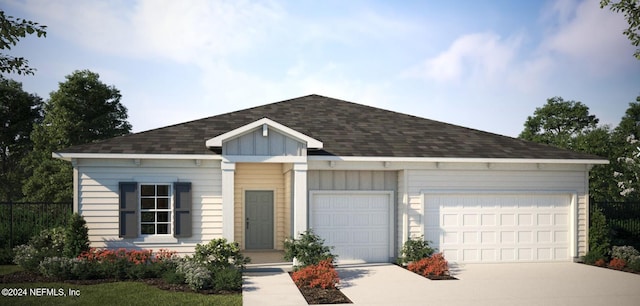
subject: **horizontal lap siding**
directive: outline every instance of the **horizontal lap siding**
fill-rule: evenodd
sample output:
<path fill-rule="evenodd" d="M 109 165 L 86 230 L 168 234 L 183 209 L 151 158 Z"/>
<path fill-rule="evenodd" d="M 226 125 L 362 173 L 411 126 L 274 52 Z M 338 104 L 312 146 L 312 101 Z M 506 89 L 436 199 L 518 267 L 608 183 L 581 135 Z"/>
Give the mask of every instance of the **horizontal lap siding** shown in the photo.
<path fill-rule="evenodd" d="M 285 178 L 282 164 L 276 163 L 237 163 L 235 173 L 235 190 L 234 197 L 235 228 L 234 226 L 235 240 L 241 244 L 244 248 L 244 224 L 244 192 L 248 190 L 274 190 L 275 209 L 274 213 L 276 230 L 274 235 L 275 239 L 274 248 L 280 250 L 284 249 L 284 240 L 288 233 L 285 233 L 286 229 L 285 219 L 290 217 L 285 209 L 285 197 L 289 196 L 285 191 Z"/>
<path fill-rule="evenodd" d="M 142 161 L 140 166 L 120 161 L 109 162 L 104 160 L 94 160 L 80 162 L 78 166 L 78 180 L 79 210 L 87 222 L 89 229 L 89 237 L 92 247 L 126 247 L 150 249 L 158 249 L 162 248 L 175 250 L 182 254 L 188 254 L 192 253 L 197 243 L 205 243 L 213 239 L 222 237 L 222 216 L 221 173 L 219 161 L 202 161 L 199 167 L 194 161 L 189 162 L 165 160 L 161 161 Z M 134 244 L 131 240 L 118 237 L 119 218 L 118 195 L 118 183 L 134 181 L 141 183 L 160 183 L 180 181 L 192 183 L 193 204 L 192 213 L 193 237 L 178 239 L 178 243 L 138 243 Z"/>
<path fill-rule="evenodd" d="M 587 216 L 586 212 L 587 202 L 587 184 L 585 171 L 577 171 L 565 170 L 561 171 L 543 170 L 520 171 L 498 170 L 406 170 L 407 174 L 406 186 L 408 194 L 408 227 L 410 236 L 422 236 L 423 221 L 422 200 L 422 191 L 466 190 L 493 191 L 561 191 L 574 192 L 578 194 L 578 251 L 581 256 L 586 252 L 587 230 Z M 400 185 L 402 191 L 405 183 L 401 174 Z M 402 201 L 401 196 L 398 201 Z"/>

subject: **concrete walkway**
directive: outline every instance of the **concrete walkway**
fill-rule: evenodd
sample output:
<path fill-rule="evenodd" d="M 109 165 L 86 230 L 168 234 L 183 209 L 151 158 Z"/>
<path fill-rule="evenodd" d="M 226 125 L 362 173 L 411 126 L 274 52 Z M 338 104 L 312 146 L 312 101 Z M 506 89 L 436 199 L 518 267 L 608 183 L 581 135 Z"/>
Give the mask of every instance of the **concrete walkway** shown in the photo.
<path fill-rule="evenodd" d="M 337 268 L 341 279 L 340 289 L 356 305 L 565 305 L 640 305 L 640 275 L 617 271 L 574 263 L 520 263 L 516 264 L 471 264 L 453 267 L 454 276 L 459 280 L 432 281 L 391 264 L 369 265 L 343 265 Z M 305 301 L 293 283 L 288 274 L 283 271 L 290 266 L 253 268 L 245 276 L 243 290 L 243 305 L 306 305 Z"/>

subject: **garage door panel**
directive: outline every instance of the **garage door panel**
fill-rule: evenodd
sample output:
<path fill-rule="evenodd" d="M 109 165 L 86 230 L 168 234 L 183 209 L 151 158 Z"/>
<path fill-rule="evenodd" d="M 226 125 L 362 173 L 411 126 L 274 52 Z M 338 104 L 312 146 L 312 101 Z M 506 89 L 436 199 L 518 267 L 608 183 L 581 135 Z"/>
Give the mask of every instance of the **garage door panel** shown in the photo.
<path fill-rule="evenodd" d="M 334 247 L 332 252 L 338 255 L 338 262 L 388 262 L 390 255 L 390 249 L 392 244 L 391 231 L 391 211 L 392 207 L 391 194 L 387 192 L 366 193 L 362 192 L 355 193 L 335 192 L 319 192 L 311 194 L 310 209 L 310 226 L 321 238 L 325 239 L 325 245 Z M 330 206 L 322 205 L 331 202 Z"/>
<path fill-rule="evenodd" d="M 449 194 L 447 195 L 425 195 L 425 238 L 435 243 L 436 247 L 441 250 L 450 261 L 473 262 L 544 261 L 566 261 L 570 259 L 570 234 L 569 223 L 570 195 L 546 195 L 524 194 L 505 195 L 493 194 L 476 195 L 468 194 Z M 436 224 L 431 222 L 438 219 Z"/>

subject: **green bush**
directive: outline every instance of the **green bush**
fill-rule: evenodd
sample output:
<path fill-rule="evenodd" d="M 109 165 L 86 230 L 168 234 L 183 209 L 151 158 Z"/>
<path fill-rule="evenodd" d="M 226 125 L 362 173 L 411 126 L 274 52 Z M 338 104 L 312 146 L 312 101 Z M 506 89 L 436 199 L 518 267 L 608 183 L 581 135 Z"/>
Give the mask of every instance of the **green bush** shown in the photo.
<path fill-rule="evenodd" d="M 584 263 L 594 265 L 599 260 L 603 260 L 604 262 L 608 262 L 608 260 L 607 256 L 603 253 L 601 249 L 595 249 L 597 250 L 590 251 L 582 258 Z"/>
<path fill-rule="evenodd" d="M 635 259 L 635 258 L 640 257 L 640 252 L 633 247 L 631 246 L 613 246 L 611 254 L 611 257 L 621 259 L 628 263 L 629 263 Z"/>
<path fill-rule="evenodd" d="M 639 272 L 640 272 L 640 257 L 636 257 L 629 262 L 628 263 L 628 268 L 634 271 Z"/>
<path fill-rule="evenodd" d="M 26 244 L 27 245 L 19 245 L 13 249 L 14 255 L 14 263 L 18 265 L 27 271 L 31 271 L 33 272 L 37 271 L 38 267 L 44 256 L 41 256 L 39 251 L 30 245 Z"/>
<path fill-rule="evenodd" d="M 418 237 L 414 237 L 406 241 L 403 245 L 401 252 L 401 256 L 398 257 L 397 262 L 400 265 L 404 265 L 408 264 L 412 262 L 416 262 L 424 258 L 427 258 L 434 254 L 436 250 L 429 246 L 429 241 L 424 240 L 423 236 Z"/>
<path fill-rule="evenodd" d="M 609 252 L 611 244 L 611 234 L 610 229 L 607 224 L 606 218 L 602 212 L 601 208 L 596 208 L 591 215 L 590 219 L 589 238 L 589 253 L 596 252 L 593 254 L 601 255 L 605 257 L 609 255 Z"/>
<path fill-rule="evenodd" d="M 225 269 L 232 267 L 239 269 L 244 269 L 245 265 L 250 262 L 250 258 L 245 257 L 241 254 L 239 246 L 237 242 L 228 243 L 225 238 L 211 240 L 207 245 L 196 244 L 196 246 L 194 255 L 192 259 L 205 265 L 208 269 L 213 271 L 216 270 Z"/>
<path fill-rule="evenodd" d="M 162 275 L 162 279 L 164 279 L 167 283 L 174 284 L 183 284 L 186 282 L 185 277 L 185 275 L 181 273 L 178 273 L 175 268 L 170 270 L 166 270 Z"/>
<path fill-rule="evenodd" d="M 78 264 L 81 260 L 76 258 L 58 257 L 47 257 L 42 260 L 39 265 L 39 272 L 43 275 L 48 277 L 55 278 L 62 280 L 73 279 L 77 279 L 77 276 L 72 272 L 74 271 L 73 267 Z"/>
<path fill-rule="evenodd" d="M 205 264 L 191 259 L 180 262 L 176 270 L 177 273 L 184 275 L 185 281 L 188 286 L 192 289 L 197 291 L 212 288 L 213 283 L 213 279 L 211 271 L 207 268 Z"/>
<path fill-rule="evenodd" d="M 299 239 L 287 239 L 284 241 L 285 255 L 285 260 L 292 260 L 295 258 L 297 262 L 296 268 L 299 268 L 311 265 L 317 265 L 322 261 L 329 259 L 333 262 L 337 256 L 331 253 L 332 247 L 324 246 L 324 240 L 317 235 L 310 229 L 299 235 Z"/>
<path fill-rule="evenodd" d="M 72 258 L 76 257 L 82 253 L 89 250 L 88 230 L 85 219 L 77 213 L 74 213 L 71 217 L 69 223 L 65 229 L 64 235 L 65 241 L 63 252 L 66 257 Z"/>
<path fill-rule="evenodd" d="M 0 248 L 0 265 L 5 265 L 12 264 L 13 262 L 14 254 L 12 249 L 8 247 L 4 247 L 6 248 Z"/>
<path fill-rule="evenodd" d="M 236 291 L 242 288 L 242 274 L 240 270 L 233 268 L 228 268 L 226 269 L 218 270 L 213 273 L 213 289 L 217 291 Z"/>

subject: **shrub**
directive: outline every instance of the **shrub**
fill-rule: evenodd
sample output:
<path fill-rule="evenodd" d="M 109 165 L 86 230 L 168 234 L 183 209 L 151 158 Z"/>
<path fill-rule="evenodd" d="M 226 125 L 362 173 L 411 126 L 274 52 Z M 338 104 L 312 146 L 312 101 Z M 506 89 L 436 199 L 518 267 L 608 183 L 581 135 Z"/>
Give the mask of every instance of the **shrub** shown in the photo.
<path fill-rule="evenodd" d="M 64 227 L 57 227 L 50 229 L 46 229 L 40 232 L 39 234 L 32 237 L 27 245 L 21 245 L 14 248 L 14 263 L 18 264 L 27 271 L 36 272 L 41 261 L 47 257 L 61 257 L 63 253 L 65 239 L 64 238 Z"/>
<path fill-rule="evenodd" d="M 332 263 L 332 259 L 328 258 L 320 262 L 316 265 L 309 265 L 299 270 L 292 273 L 292 278 L 295 284 L 300 288 L 306 287 L 311 288 L 322 288 L 324 289 L 335 288 L 339 281 L 338 275 Z"/>
<path fill-rule="evenodd" d="M 602 253 L 600 253 L 604 251 L 600 249 L 596 249 L 598 250 L 590 251 L 582 258 L 584 263 L 593 265 L 596 261 L 601 260 L 606 261 L 606 256 Z"/>
<path fill-rule="evenodd" d="M 635 258 L 640 256 L 640 252 L 637 250 L 632 246 L 613 246 L 611 254 L 612 258 L 617 258 L 622 259 L 627 263 L 631 262 Z"/>
<path fill-rule="evenodd" d="M 436 253 L 430 257 L 424 258 L 415 262 L 410 263 L 407 268 L 409 270 L 415 273 L 425 276 L 444 276 L 449 274 L 448 262 L 444 258 L 443 253 Z"/>
<path fill-rule="evenodd" d="M 64 256 L 71 258 L 76 257 L 82 253 L 89 250 L 88 230 L 85 219 L 77 213 L 74 213 L 71 217 L 69 223 L 64 232 L 64 237 L 65 241 L 64 248 Z"/>
<path fill-rule="evenodd" d="M 84 272 L 85 277 L 98 278 L 132 279 L 155 278 L 160 277 L 167 271 L 176 268 L 178 259 L 175 251 L 169 251 L 163 249 L 154 256 L 152 250 L 129 250 L 122 248 L 115 250 L 90 248 L 90 250 L 82 253 L 77 257 L 89 263 Z"/>
<path fill-rule="evenodd" d="M 250 262 L 250 258 L 246 258 L 240 253 L 240 249 L 237 242 L 228 243 L 225 238 L 215 239 L 205 245 L 197 244 L 195 249 L 195 253 L 192 259 L 203 264 L 212 271 L 232 267 L 239 269 L 244 269 L 245 265 Z"/>
<path fill-rule="evenodd" d="M 177 272 L 175 268 L 171 270 L 166 270 L 162 275 L 162 279 L 164 279 L 167 283 L 174 284 L 183 284 L 186 282 L 184 274 L 180 273 Z"/>
<path fill-rule="evenodd" d="M 607 224 L 606 218 L 601 209 L 600 208 L 596 208 L 591 215 L 590 219 L 589 238 L 589 252 L 596 252 L 604 257 L 608 255 L 610 247 L 611 239 L 610 233 L 610 229 Z"/>
<path fill-rule="evenodd" d="M 310 229 L 302 233 L 301 232 L 299 239 L 287 239 L 284 241 L 285 255 L 285 260 L 292 260 L 295 258 L 298 262 L 297 267 L 304 267 L 310 265 L 317 265 L 321 262 L 327 260 L 333 261 L 337 256 L 331 253 L 331 247 L 324 246 L 324 241 Z"/>
<path fill-rule="evenodd" d="M 628 262 L 628 268 L 634 271 L 639 272 L 640 272 L 640 257 L 637 257 Z"/>
<path fill-rule="evenodd" d="M 5 265 L 12 264 L 13 262 L 14 254 L 12 249 L 8 247 L 4 247 L 6 248 L 0 248 L 0 265 Z"/>
<path fill-rule="evenodd" d="M 415 237 L 410 239 L 405 242 L 401 251 L 401 256 L 397 260 L 398 265 L 405 265 L 411 262 L 415 262 L 420 260 L 424 258 L 430 257 L 436 250 L 429 246 L 429 242 L 424 240 L 423 236 Z"/>
<path fill-rule="evenodd" d="M 594 264 L 599 267 L 605 267 L 606 265 L 606 264 L 605 260 L 601 258 L 601 259 L 596 260 Z"/>
<path fill-rule="evenodd" d="M 13 251 L 15 254 L 14 259 L 14 263 L 18 265 L 27 271 L 37 272 L 38 266 L 44 257 L 39 254 L 41 253 L 28 243 L 27 245 L 22 245 L 15 247 Z"/>
<path fill-rule="evenodd" d="M 619 270 L 623 269 L 626 265 L 626 264 L 625 260 L 618 258 L 614 258 L 609 262 L 608 267 L 614 269 Z"/>
<path fill-rule="evenodd" d="M 216 270 L 213 274 L 213 289 L 217 291 L 239 291 L 242 287 L 242 273 L 239 269 L 231 268 Z"/>
<path fill-rule="evenodd" d="M 184 260 L 179 263 L 176 272 L 180 274 L 184 275 L 185 281 L 188 286 L 192 289 L 197 291 L 198 290 L 208 289 L 212 288 L 212 284 L 213 280 L 211 271 L 202 263 L 194 260 Z"/>
<path fill-rule="evenodd" d="M 82 260 L 76 258 L 58 257 L 48 257 L 40 262 L 39 267 L 39 272 L 43 275 L 48 277 L 55 278 L 63 280 L 72 279 L 76 279 L 77 277 L 74 273 L 74 265 L 78 264 L 78 262 Z"/>

